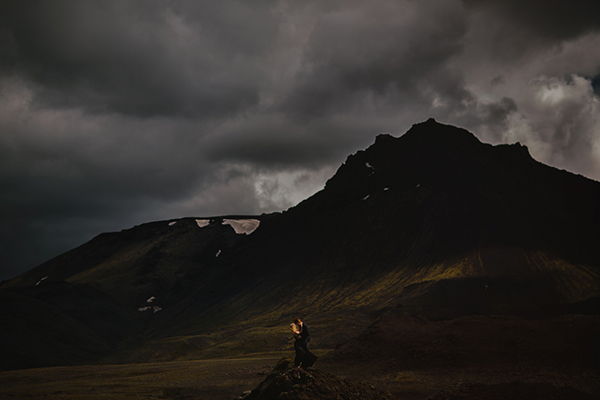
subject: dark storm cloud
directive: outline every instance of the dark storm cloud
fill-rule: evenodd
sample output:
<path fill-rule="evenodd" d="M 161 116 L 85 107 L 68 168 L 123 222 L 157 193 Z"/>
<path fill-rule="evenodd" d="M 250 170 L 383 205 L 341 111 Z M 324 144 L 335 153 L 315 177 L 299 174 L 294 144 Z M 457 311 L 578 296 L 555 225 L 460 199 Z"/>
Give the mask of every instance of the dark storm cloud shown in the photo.
<path fill-rule="evenodd" d="M 403 134 L 412 124 L 431 118 L 468 128 L 486 142 L 523 142 L 538 160 L 600 179 L 600 128 L 597 78 L 600 74 L 599 36 L 596 2 L 423 0 L 329 1 L 56 1 L 5 1 L 0 4 L 0 225 L 1 277 L 11 277 L 102 232 L 124 229 L 143 222 L 189 216 L 262 213 L 286 209 L 320 189 L 348 155 L 369 146 L 377 133 Z"/>
<path fill-rule="evenodd" d="M 283 104 L 286 111 L 293 113 L 302 113 L 315 116 L 362 108 L 366 96 L 376 102 L 375 107 L 384 107 L 390 103 L 394 104 L 401 100 L 419 101 L 422 86 L 427 84 L 429 77 L 439 74 L 447 75 L 451 79 L 455 78 L 445 71 L 447 61 L 462 49 L 461 40 L 467 29 L 466 13 L 452 6 L 431 8 L 431 2 L 419 2 L 411 4 L 404 2 L 377 2 L 377 7 L 355 2 L 352 7 L 342 7 L 318 18 L 305 50 L 302 68 L 298 75 L 296 86 Z"/>
<path fill-rule="evenodd" d="M 472 36 L 469 41 L 478 45 L 475 53 L 484 58 L 490 56 L 490 61 L 505 69 L 510 69 L 522 63 L 529 63 L 532 58 L 543 59 L 545 53 L 554 51 L 586 35 L 597 34 L 600 28 L 600 24 L 597 16 L 600 11 L 600 3 L 593 0 L 579 0 L 566 2 L 559 0 L 530 0 L 526 1 L 510 0 L 465 0 L 466 7 L 471 16 L 471 26 Z M 572 67 L 577 68 L 575 59 L 570 61 L 568 73 L 573 73 Z M 488 67 L 475 60 L 474 66 Z M 588 46 L 581 51 L 592 52 L 592 48 Z"/>
<path fill-rule="evenodd" d="M 593 31 L 600 31 L 600 20 L 598 16 L 600 12 L 600 2 L 593 0 L 573 0 L 569 1 L 553 0 L 464 0 L 466 5 L 475 9 L 482 9 L 499 17 L 512 24 L 516 24 L 552 41 L 568 39 Z"/>
<path fill-rule="evenodd" d="M 593 79 L 591 81 L 592 87 L 594 91 L 594 93 L 598 96 L 600 96 L 600 75 L 593 77 Z"/>
<path fill-rule="evenodd" d="M 380 121 L 373 124 L 380 130 L 386 130 L 385 122 L 401 108 L 403 112 L 410 110 L 426 110 L 427 115 L 418 118 L 431 116 L 475 129 L 497 133 L 506 129 L 508 117 L 518 109 L 514 99 L 507 97 L 483 101 L 470 89 L 463 70 L 455 64 L 456 58 L 463 56 L 470 29 L 470 15 L 459 3 L 379 1 L 377 5 L 358 3 L 332 10 L 317 19 L 304 51 L 302 63 L 297 75 L 294 88 L 282 102 L 281 109 L 300 121 L 325 116 L 363 114 L 382 116 Z"/>
<path fill-rule="evenodd" d="M 203 149 L 206 159 L 213 161 L 242 162 L 249 163 L 263 169 L 281 169 L 285 170 L 298 168 L 319 169 L 329 164 L 332 159 L 342 161 L 349 154 L 370 143 L 364 143 L 365 136 L 370 140 L 380 133 L 381 125 L 375 129 L 372 121 L 358 121 L 346 116 L 339 120 L 314 118 L 303 123 L 279 113 L 249 120 L 242 118 L 232 120 L 220 127 L 218 135 L 208 137 L 203 140 Z"/>
<path fill-rule="evenodd" d="M 166 115 L 184 115 L 221 116 L 258 103 L 258 81 L 262 78 L 255 61 L 268 47 L 268 39 L 276 34 L 276 25 L 260 5 L 249 7 L 241 3 L 220 7 L 206 2 L 167 7 L 161 2 L 94 2 L 74 1 L 32 2 L 11 2 L 3 9 L 2 49 L 2 68 L 30 79 L 40 86 L 37 99 L 45 106 L 58 107 L 78 106 L 93 112 L 116 112 L 141 116 Z"/>

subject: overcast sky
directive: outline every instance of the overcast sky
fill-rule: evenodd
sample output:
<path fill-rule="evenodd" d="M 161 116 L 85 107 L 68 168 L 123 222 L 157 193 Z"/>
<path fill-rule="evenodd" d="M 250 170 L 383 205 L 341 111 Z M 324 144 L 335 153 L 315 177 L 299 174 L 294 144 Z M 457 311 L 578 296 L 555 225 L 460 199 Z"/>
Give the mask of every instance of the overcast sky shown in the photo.
<path fill-rule="evenodd" d="M 255 214 L 284 210 L 321 189 L 348 155 L 370 146 L 379 132 L 400 136 L 413 124 L 434 116 L 437 121 L 467 128 L 485 143 L 524 143 L 539 161 L 600 181 L 600 2 L 596 0 L 522 0 L 218 1 L 84 1 L 5 1 L 0 2 L 0 280 L 13 277 L 104 232 L 122 230 L 144 222 L 183 217 L 203 217 L 227 214 Z"/>

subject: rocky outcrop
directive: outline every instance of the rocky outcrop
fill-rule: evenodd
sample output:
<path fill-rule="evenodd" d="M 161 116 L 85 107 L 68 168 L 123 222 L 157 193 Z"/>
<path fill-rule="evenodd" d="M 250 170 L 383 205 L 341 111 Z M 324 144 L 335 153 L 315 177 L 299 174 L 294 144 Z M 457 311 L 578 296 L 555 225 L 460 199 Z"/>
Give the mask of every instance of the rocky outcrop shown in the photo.
<path fill-rule="evenodd" d="M 359 382 L 352 382 L 338 378 L 331 374 L 310 368 L 306 369 L 295 368 L 291 359 L 283 358 L 259 386 L 248 394 L 239 398 L 245 400 L 272 400 L 276 399 L 297 400 L 327 400 L 331 399 L 358 400 L 393 400 L 395 397 L 372 386 Z"/>

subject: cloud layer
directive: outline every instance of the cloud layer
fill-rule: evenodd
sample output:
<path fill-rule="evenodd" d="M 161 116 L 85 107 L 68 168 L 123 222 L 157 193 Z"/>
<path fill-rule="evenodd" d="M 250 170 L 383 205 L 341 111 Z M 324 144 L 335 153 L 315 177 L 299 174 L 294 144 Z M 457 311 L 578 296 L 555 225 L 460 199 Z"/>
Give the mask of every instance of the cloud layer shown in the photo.
<path fill-rule="evenodd" d="M 467 128 L 485 142 L 498 143 L 521 141 L 541 161 L 600 181 L 600 22 L 598 1 L 554 1 L 434 0 L 205 2 L 201 1 L 15 1 L 0 4 L 0 278 L 10 278 L 105 231 L 118 230 L 151 220 L 231 214 L 251 214 L 283 210 L 320 189 L 347 155 L 370 145 L 377 133 L 403 134 L 412 124 L 430 118 Z"/>

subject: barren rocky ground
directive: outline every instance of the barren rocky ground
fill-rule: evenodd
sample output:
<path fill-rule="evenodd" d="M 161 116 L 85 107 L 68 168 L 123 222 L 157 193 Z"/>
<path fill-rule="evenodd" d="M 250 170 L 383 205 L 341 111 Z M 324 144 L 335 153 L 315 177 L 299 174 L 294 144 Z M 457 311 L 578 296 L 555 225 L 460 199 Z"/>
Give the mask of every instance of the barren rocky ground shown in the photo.
<path fill-rule="evenodd" d="M 43 368 L 4 372 L 0 373 L 0 398 L 12 399 L 35 398 L 43 398 L 55 400 L 90 399 L 233 399 L 245 391 L 255 387 L 271 370 L 282 356 L 273 355 L 243 359 L 224 359 L 196 361 L 117 365 Z"/>
<path fill-rule="evenodd" d="M 362 382 L 369 387 L 403 400 L 508 399 L 551 399 L 590 400 L 600 397 L 600 317 L 591 315 L 570 315 L 537 320 L 508 316 L 468 316 L 445 321 L 431 321 L 421 317 L 411 317 L 400 311 L 390 311 L 360 335 L 333 350 L 314 350 L 320 357 L 311 374 L 333 388 L 335 381 Z M 293 357 L 293 350 L 245 357 L 158 363 L 47 368 L 0 372 L 0 398 L 95 399 L 199 399 L 232 400 L 258 387 L 269 375 L 282 357 Z M 297 387 L 296 391 L 306 396 L 310 391 Z M 317 336 L 311 344 L 319 344 Z"/>

